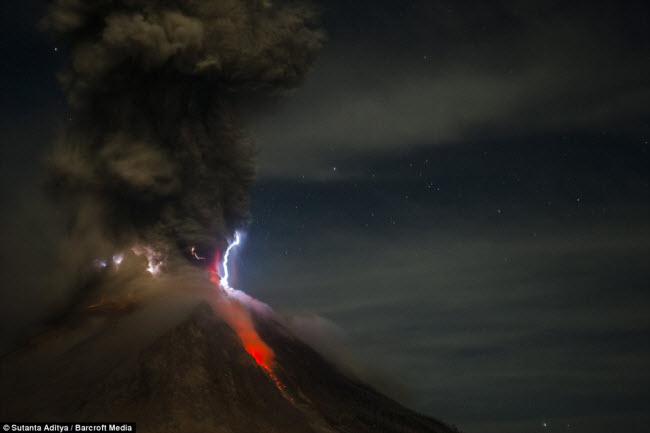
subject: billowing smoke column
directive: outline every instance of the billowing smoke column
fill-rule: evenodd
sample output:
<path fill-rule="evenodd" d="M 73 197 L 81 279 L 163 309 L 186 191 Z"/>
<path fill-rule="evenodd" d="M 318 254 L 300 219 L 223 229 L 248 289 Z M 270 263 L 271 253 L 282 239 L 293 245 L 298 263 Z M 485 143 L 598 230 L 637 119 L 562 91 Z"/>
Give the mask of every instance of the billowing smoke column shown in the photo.
<path fill-rule="evenodd" d="M 84 285 L 84 264 L 140 245 L 160 255 L 193 260 L 215 257 L 248 219 L 248 190 L 254 178 L 253 146 L 243 133 L 237 115 L 242 96 L 269 94 L 297 85 L 307 71 L 325 36 L 316 24 L 313 9 L 302 4 L 261 0 L 53 0 L 41 25 L 57 39 L 69 57 L 59 77 L 73 111 L 69 125 L 57 139 L 49 160 L 50 182 L 69 218 L 70 239 L 63 248 L 65 275 L 76 275 L 76 285 Z"/>
<path fill-rule="evenodd" d="M 238 111 L 242 98 L 262 93 L 270 95 L 299 83 L 325 38 L 315 22 L 313 9 L 293 2 L 272 3 L 268 0 L 52 0 L 42 25 L 58 39 L 70 57 L 59 77 L 73 110 L 71 122 L 56 141 L 49 162 L 50 183 L 68 217 L 70 237 L 61 250 L 59 288 L 72 286 L 87 311 L 104 309 L 125 311 L 134 300 L 137 284 L 146 285 L 165 271 L 184 275 L 180 263 L 195 263 L 211 272 L 215 287 L 208 301 L 238 335 L 244 347 L 282 391 L 284 387 L 273 372 L 274 354 L 255 331 L 251 310 L 262 305 L 227 285 L 228 239 L 240 240 L 237 230 L 248 223 L 248 190 L 254 180 L 253 147 L 239 126 Z M 216 271 L 222 254 L 225 260 L 223 280 Z M 130 264 L 140 257 L 139 275 Z M 148 281 L 142 284 L 141 274 L 148 270 Z M 90 290 L 94 302 L 86 302 Z M 107 277 L 97 281 L 97 273 Z"/>

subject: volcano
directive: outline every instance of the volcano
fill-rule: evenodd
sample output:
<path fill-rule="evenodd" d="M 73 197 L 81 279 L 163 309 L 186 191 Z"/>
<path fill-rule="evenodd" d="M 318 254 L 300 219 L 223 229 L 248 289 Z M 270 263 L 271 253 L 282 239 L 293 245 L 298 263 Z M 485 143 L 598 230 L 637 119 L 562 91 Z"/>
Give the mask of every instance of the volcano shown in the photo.
<path fill-rule="evenodd" d="M 222 318 L 204 301 L 187 302 L 179 309 L 179 302 L 166 300 L 148 307 L 117 314 L 94 314 L 61 323 L 42 333 L 27 345 L 0 359 L 0 386 L 1 392 L 0 419 L 28 421 L 100 421 L 113 420 L 136 422 L 139 432 L 243 433 L 264 432 L 290 433 L 327 432 L 423 432 L 449 433 L 458 431 L 436 420 L 413 412 L 341 370 L 293 334 L 277 315 L 267 315 L 251 310 L 257 332 L 276 354 L 273 375 L 262 368 L 244 348 L 239 338 Z"/>

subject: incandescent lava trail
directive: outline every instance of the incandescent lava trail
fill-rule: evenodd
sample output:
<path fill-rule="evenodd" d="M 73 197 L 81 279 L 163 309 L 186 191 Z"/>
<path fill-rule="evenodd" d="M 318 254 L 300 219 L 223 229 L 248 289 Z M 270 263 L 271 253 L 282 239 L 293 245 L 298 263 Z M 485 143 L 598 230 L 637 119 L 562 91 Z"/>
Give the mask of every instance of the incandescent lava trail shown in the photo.
<path fill-rule="evenodd" d="M 218 278 L 218 258 L 212 265 L 208 267 L 208 271 L 211 275 L 211 279 L 221 292 L 211 300 L 211 305 L 220 315 L 237 335 L 246 351 L 267 374 L 284 397 L 293 401 L 286 391 L 286 387 L 274 372 L 275 356 L 272 348 L 265 343 L 256 331 L 250 309 L 253 305 L 249 305 L 252 298 L 237 289 L 231 288 L 228 281 L 229 269 L 229 259 L 231 251 L 242 243 L 240 234 L 237 230 L 233 242 L 229 244 L 224 255 L 222 265 L 224 277 Z"/>

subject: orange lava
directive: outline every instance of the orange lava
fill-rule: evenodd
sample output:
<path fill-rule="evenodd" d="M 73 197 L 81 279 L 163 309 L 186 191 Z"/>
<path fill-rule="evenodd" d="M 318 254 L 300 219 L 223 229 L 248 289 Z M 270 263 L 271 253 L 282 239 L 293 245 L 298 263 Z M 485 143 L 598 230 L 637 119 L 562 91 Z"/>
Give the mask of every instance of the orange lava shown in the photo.
<path fill-rule="evenodd" d="M 272 349 L 261 338 L 255 329 L 252 316 L 250 311 L 243 301 L 229 295 L 229 289 L 222 288 L 219 283 L 221 279 L 217 271 L 218 256 L 208 268 L 210 275 L 210 279 L 217 287 L 219 291 L 223 291 L 219 296 L 212 298 L 211 303 L 213 309 L 218 312 L 224 320 L 238 336 L 245 350 L 255 361 L 259 366 L 263 368 L 274 384 L 284 397 L 292 401 L 294 400 L 286 393 L 286 387 L 273 372 L 275 355 Z"/>
<path fill-rule="evenodd" d="M 270 372 L 273 368 L 274 358 L 274 352 L 261 338 L 255 329 L 250 312 L 239 300 L 227 297 L 223 297 L 218 304 L 218 309 L 221 315 L 224 319 L 238 336 L 247 353 L 251 355 L 258 365 Z"/>
<path fill-rule="evenodd" d="M 220 291 L 224 290 L 223 296 L 220 296 L 212 302 L 213 309 L 219 312 L 222 317 L 238 336 L 247 353 L 251 355 L 258 365 L 264 368 L 266 371 L 271 372 L 273 368 L 274 354 L 273 350 L 261 339 L 254 326 L 251 314 L 248 308 L 238 299 L 229 296 L 220 285 L 221 278 L 217 269 L 217 264 L 221 258 L 218 253 L 207 268 L 210 275 L 210 279 Z"/>

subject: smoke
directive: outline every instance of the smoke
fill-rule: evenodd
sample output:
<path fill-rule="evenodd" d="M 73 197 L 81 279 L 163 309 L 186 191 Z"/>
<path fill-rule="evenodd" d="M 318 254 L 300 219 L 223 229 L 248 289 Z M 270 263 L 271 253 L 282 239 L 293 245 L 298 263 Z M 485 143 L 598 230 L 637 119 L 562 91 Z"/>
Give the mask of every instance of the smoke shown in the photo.
<path fill-rule="evenodd" d="M 48 160 L 49 184 L 66 216 L 68 235 L 61 250 L 60 276 L 53 284 L 87 286 L 93 272 L 93 260 L 144 244 L 162 256 L 191 259 L 194 254 L 210 258 L 223 249 L 235 230 L 248 224 L 248 191 L 254 179 L 254 146 L 241 127 L 239 112 L 242 101 L 252 95 L 272 95 L 299 84 L 324 40 L 313 9 L 301 3 L 258 0 L 52 0 L 41 24 L 61 45 L 69 57 L 58 77 L 73 110 L 71 124 L 57 137 Z"/>
<path fill-rule="evenodd" d="M 387 366 L 383 366 L 374 358 L 371 363 L 355 345 L 353 339 L 339 326 L 325 318 L 312 313 L 284 311 L 284 314 L 275 316 L 285 326 L 289 329 L 291 333 L 307 344 L 332 363 L 348 376 L 356 378 L 362 382 L 369 384 L 384 394 L 404 404 L 411 404 L 411 396 L 406 386 L 391 375 Z"/>

